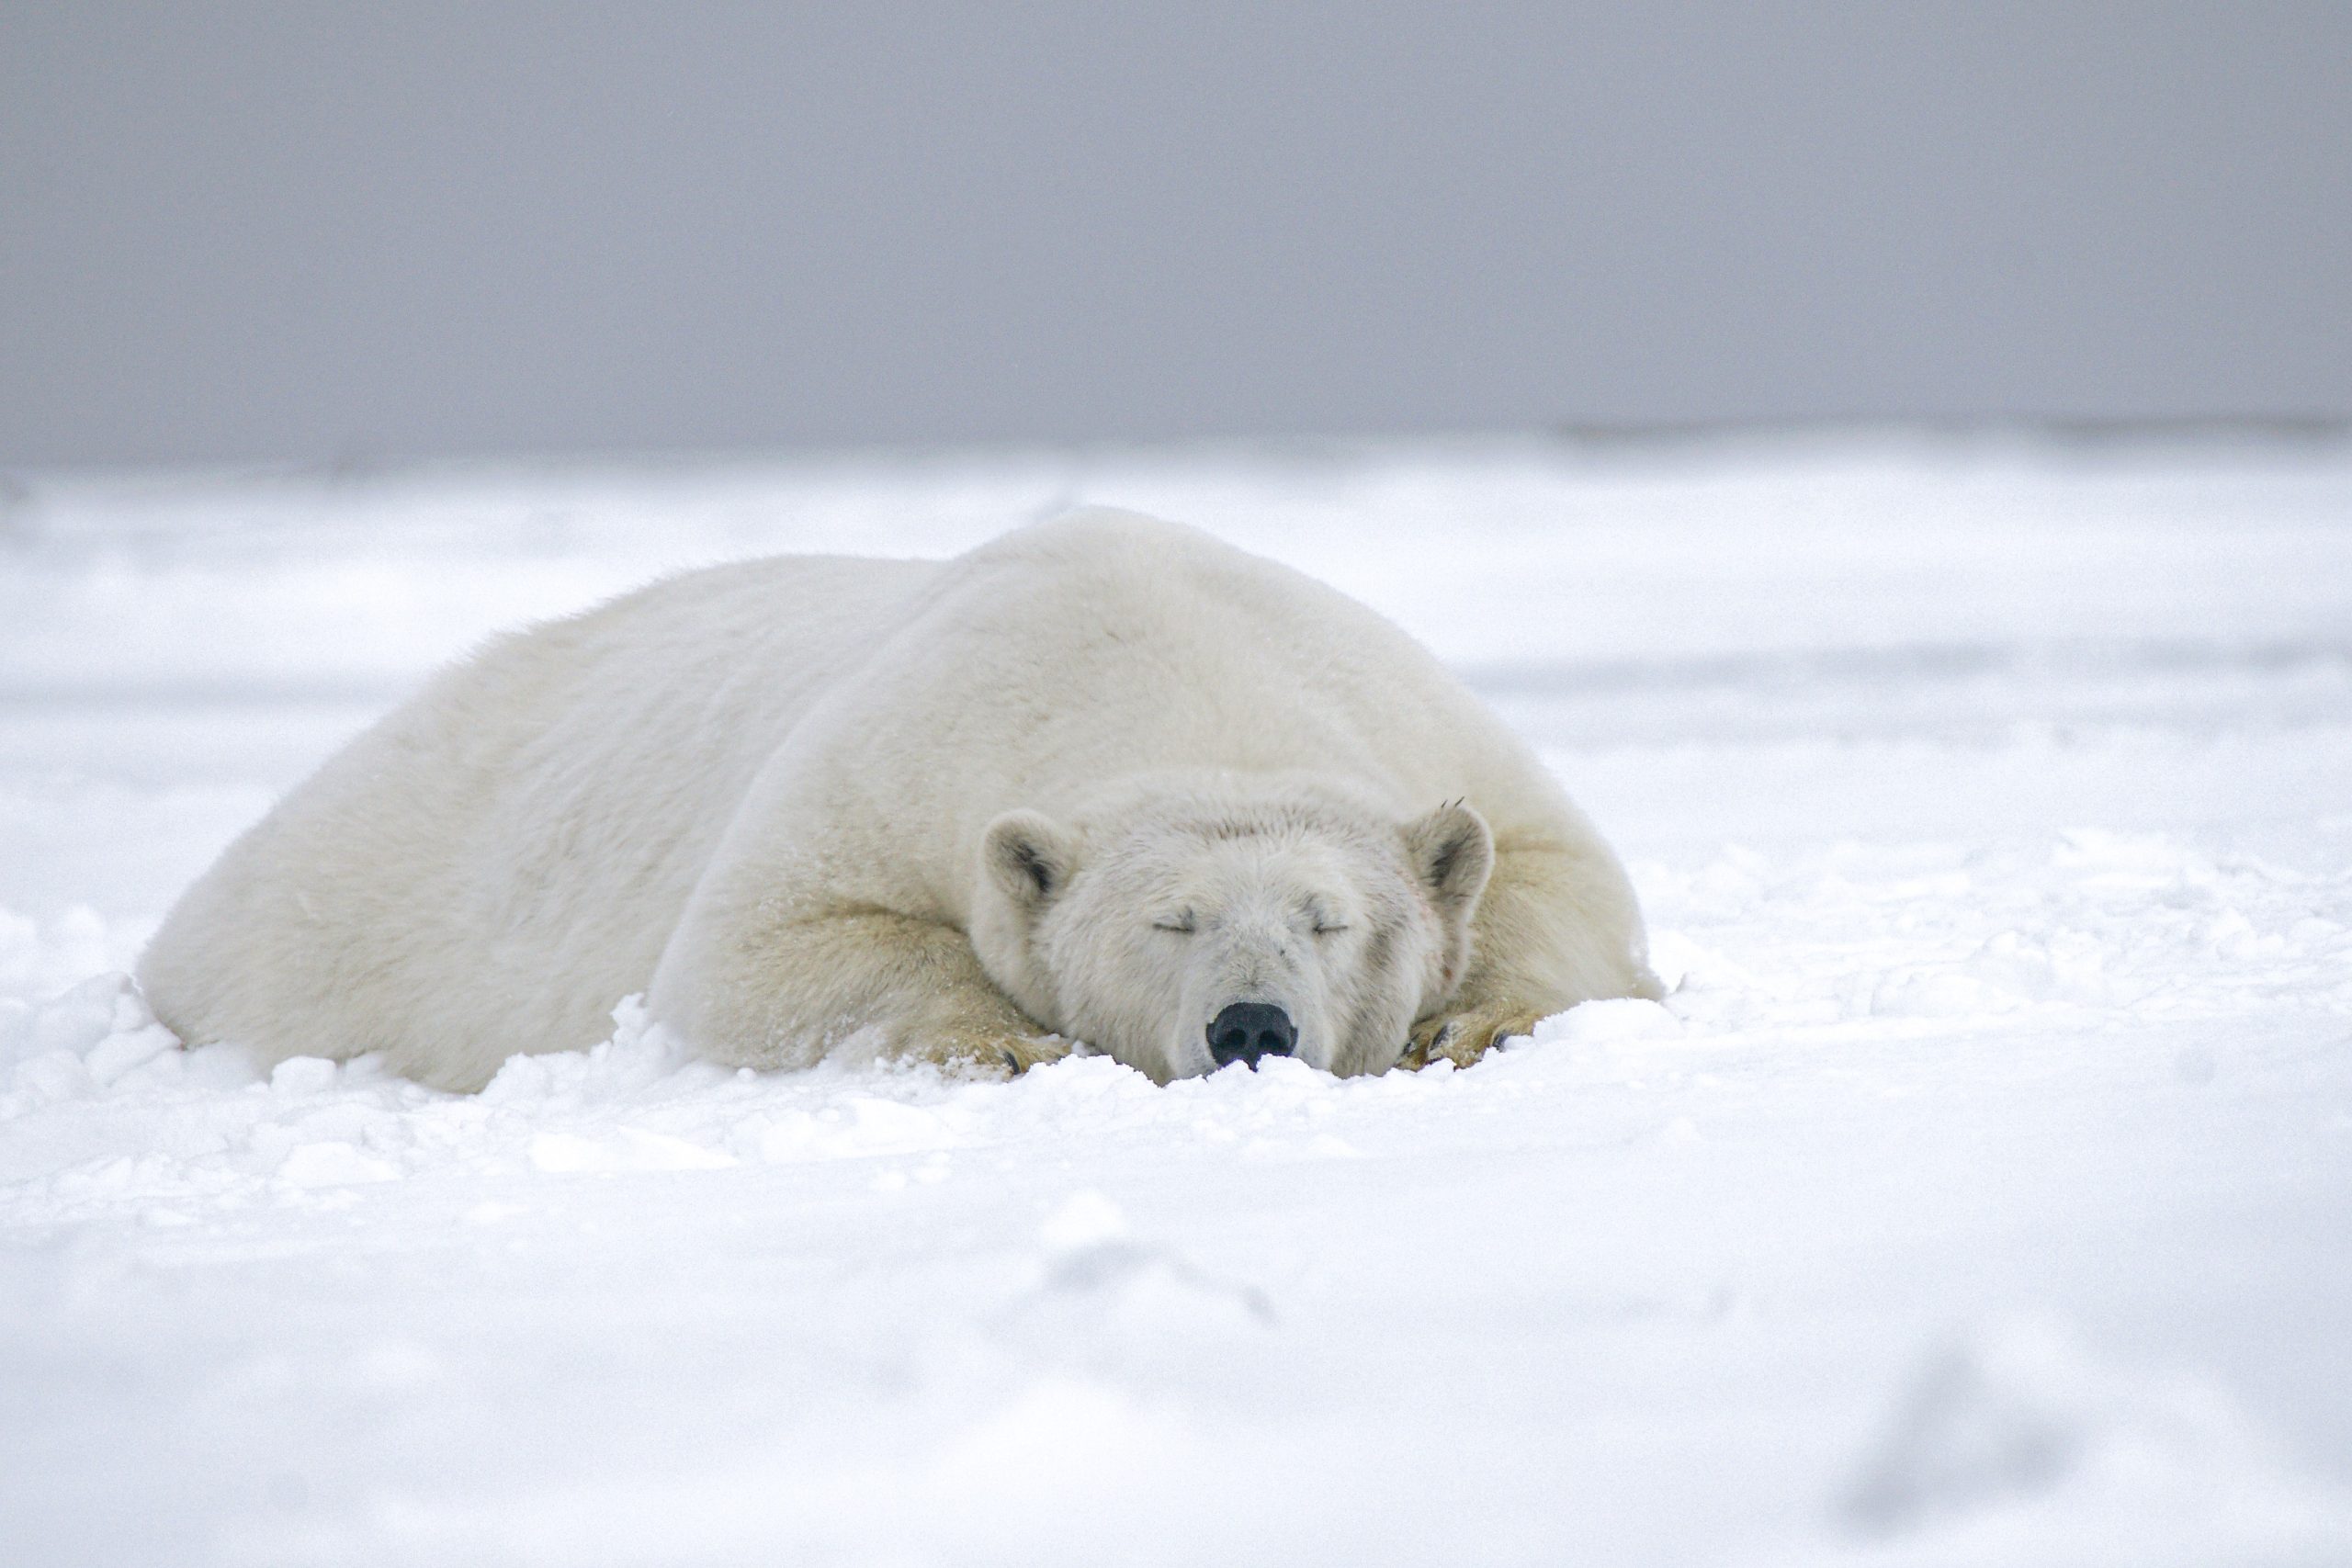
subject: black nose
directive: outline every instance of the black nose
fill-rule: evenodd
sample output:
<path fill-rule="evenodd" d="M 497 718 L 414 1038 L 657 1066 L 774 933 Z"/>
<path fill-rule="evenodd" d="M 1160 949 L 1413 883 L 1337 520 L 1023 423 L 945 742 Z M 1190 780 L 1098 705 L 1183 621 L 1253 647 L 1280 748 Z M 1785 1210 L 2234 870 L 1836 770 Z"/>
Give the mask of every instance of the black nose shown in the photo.
<path fill-rule="evenodd" d="M 1215 1062 L 1221 1067 L 1239 1059 L 1253 1067 L 1262 1056 L 1291 1055 L 1295 1045 L 1296 1031 L 1287 1014 L 1279 1007 L 1260 1003 L 1237 1003 L 1224 1008 L 1208 1027 L 1207 1038 Z"/>

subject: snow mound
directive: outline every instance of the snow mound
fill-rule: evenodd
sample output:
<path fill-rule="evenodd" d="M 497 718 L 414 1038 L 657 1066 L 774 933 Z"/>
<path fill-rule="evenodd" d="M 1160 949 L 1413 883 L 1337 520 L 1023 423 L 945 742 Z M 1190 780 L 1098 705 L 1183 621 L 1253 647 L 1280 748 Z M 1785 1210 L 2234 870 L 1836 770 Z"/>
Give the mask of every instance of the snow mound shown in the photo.
<path fill-rule="evenodd" d="M 630 997 L 616 1010 L 614 1035 L 589 1051 L 511 1058 L 479 1095 L 443 1094 L 388 1074 L 377 1060 L 287 1059 L 265 1076 L 233 1045 L 187 1051 L 153 1018 L 129 976 L 110 972 L 0 1021 L 0 1123 L 24 1134 L 0 1158 L 0 1213 L 21 1223 L 72 1223 L 135 1204 L 148 1223 L 168 1224 L 256 1204 L 315 1202 L 341 1189 L 461 1170 L 480 1179 L 594 1177 L 762 1166 L 867 1165 L 878 1191 L 940 1179 L 957 1156 L 1085 1134 L 1206 1140 L 1249 1164 L 1351 1159 L 1361 1152 L 1325 1124 L 1338 1107 L 1442 1093 L 1440 1077 L 1343 1082 L 1289 1060 L 1162 1089 L 1103 1056 L 1073 1056 L 1007 1083 L 961 1079 L 922 1066 L 828 1065 L 793 1075 L 731 1070 L 695 1058 Z M 141 1128 L 126 1148 L 126 1117 Z"/>
<path fill-rule="evenodd" d="M 1841 1504 L 1841 1516 L 1851 1533 L 1874 1546 L 1869 1560 L 1905 1563 L 2141 1568 L 2326 1564 L 2352 1561 L 2352 1499 L 2297 1474 L 2224 1393 L 2194 1378 L 2132 1376 L 2100 1365 L 2051 1324 L 2018 1320 L 1993 1327 L 1930 1358 L 1919 1371 Z"/>

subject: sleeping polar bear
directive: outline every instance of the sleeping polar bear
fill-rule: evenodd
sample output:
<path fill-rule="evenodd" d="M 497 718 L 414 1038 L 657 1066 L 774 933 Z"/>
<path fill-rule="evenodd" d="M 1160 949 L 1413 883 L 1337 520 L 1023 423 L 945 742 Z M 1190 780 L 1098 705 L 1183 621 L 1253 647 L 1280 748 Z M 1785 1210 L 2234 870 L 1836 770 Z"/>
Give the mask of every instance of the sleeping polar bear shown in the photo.
<path fill-rule="evenodd" d="M 445 1089 L 480 1088 L 508 1055 L 589 1046 L 628 994 L 709 1058 L 756 1067 L 801 1067 L 841 1049 L 1014 1073 L 1085 1042 L 1161 1081 L 1282 1053 L 1342 1076 L 1446 1055 L 1461 1063 L 1580 999 L 1655 995 L 1636 903 L 1618 862 L 1527 749 L 1403 631 L 1331 589 L 1191 530 L 1131 513 L 1094 509 L 1018 531 L 947 563 L 792 557 L 709 568 L 501 640 L 438 677 L 301 784 L 187 892 L 143 956 L 139 976 L 156 1014 L 189 1043 L 241 1041 L 266 1059 L 381 1052 L 394 1069 Z"/>

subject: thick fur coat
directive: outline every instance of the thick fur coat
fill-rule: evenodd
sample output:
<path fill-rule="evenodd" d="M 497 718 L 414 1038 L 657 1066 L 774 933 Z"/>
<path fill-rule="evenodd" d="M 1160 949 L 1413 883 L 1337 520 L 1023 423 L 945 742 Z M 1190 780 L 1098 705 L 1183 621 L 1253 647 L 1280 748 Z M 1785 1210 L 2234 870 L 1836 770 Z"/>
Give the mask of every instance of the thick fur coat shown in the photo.
<path fill-rule="evenodd" d="M 946 563 L 793 557 L 709 568 L 501 640 L 438 677 L 303 783 L 187 892 L 141 960 L 141 980 L 160 1017 L 191 1043 L 236 1040 L 269 1059 L 381 1052 L 396 1069 L 444 1088 L 479 1088 L 510 1054 L 582 1048 L 606 1037 L 615 1004 L 634 991 L 699 1051 L 727 1063 L 786 1067 L 852 1050 L 1015 1071 L 1085 1040 L 1164 1081 L 1230 1060 L 1217 1021 L 1264 1023 L 1233 1050 L 1280 1049 L 1343 1074 L 1478 1051 L 1582 998 L 1654 994 L 1635 900 L 1616 860 L 1532 753 L 1412 639 L 1371 611 L 1299 574 L 1174 525 L 1099 509 L 1019 531 Z"/>

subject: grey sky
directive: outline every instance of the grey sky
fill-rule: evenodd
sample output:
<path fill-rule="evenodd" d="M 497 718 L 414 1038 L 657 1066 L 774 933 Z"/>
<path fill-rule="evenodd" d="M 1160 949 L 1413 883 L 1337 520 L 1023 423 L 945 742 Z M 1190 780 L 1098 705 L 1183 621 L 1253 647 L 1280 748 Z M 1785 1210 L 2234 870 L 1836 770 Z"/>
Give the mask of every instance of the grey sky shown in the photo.
<path fill-rule="evenodd" d="M 1816 416 L 2352 415 L 2352 6 L 2338 5 L 1336 5 L 998 6 L 165 5 L 0 0 L 0 465 L 1464 428 Z"/>

